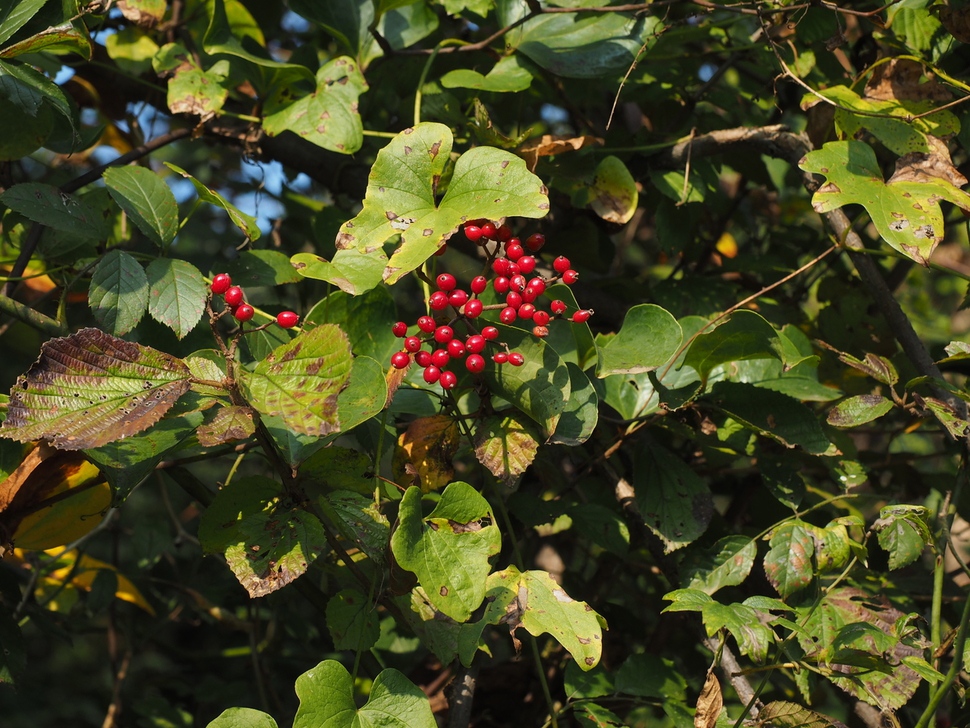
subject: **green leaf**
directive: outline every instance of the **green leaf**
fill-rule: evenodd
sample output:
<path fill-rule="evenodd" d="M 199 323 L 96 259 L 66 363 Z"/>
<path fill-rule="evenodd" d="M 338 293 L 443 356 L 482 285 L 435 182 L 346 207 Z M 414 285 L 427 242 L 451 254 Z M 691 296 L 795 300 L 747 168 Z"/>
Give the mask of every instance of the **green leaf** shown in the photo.
<path fill-rule="evenodd" d="M 598 408 L 599 400 L 594 385 L 586 375 L 576 364 L 566 363 L 570 384 L 570 395 L 561 414 L 555 430 L 548 442 L 572 446 L 581 444 L 589 439 L 594 431 L 598 421 Z"/>
<path fill-rule="evenodd" d="M 150 71 L 153 58 L 159 49 L 157 43 L 143 30 L 132 25 L 104 38 L 105 47 L 108 55 L 122 72 L 132 75 L 138 75 Z"/>
<path fill-rule="evenodd" d="M 36 117 L 41 105 L 60 114 L 67 122 L 75 139 L 78 125 L 76 108 L 68 98 L 63 89 L 46 76 L 27 64 L 14 61 L 0 61 L 0 93 L 32 117 Z"/>
<path fill-rule="evenodd" d="M 169 76 L 167 87 L 167 106 L 173 114 L 189 114 L 199 116 L 208 116 L 220 110 L 228 97 L 230 64 L 224 60 L 216 62 L 207 70 L 203 70 L 185 46 L 179 43 L 170 43 L 161 47 L 152 59 L 153 70 L 160 76 Z"/>
<path fill-rule="evenodd" d="M 446 488 L 434 510 L 425 518 L 421 511 L 422 494 L 419 488 L 412 486 L 405 493 L 400 505 L 398 525 L 391 538 L 391 548 L 399 565 L 415 574 L 432 604 L 444 614 L 459 622 L 467 621 L 484 600 L 486 579 L 491 569 L 489 559 L 501 549 L 501 536 L 488 502 L 468 484 L 460 481 L 451 484 Z"/>
<path fill-rule="evenodd" d="M 151 262 L 146 270 L 149 286 L 148 311 L 153 318 L 172 329 L 180 339 L 185 337 L 200 320 L 204 311 L 208 292 L 205 280 L 197 268 L 188 262 L 166 258 L 160 258 Z"/>
<path fill-rule="evenodd" d="M 519 57 L 515 55 L 502 57 L 491 70 L 485 75 L 471 69 L 456 69 L 448 72 L 440 80 L 441 85 L 446 88 L 468 88 L 482 91 L 503 93 L 523 91 L 531 86 L 533 75 Z"/>
<path fill-rule="evenodd" d="M 48 0 L 21 0 L 17 2 L 7 2 L 0 18 L 0 44 L 9 38 L 38 12 Z"/>
<path fill-rule="evenodd" d="M 387 362 L 392 354 L 401 349 L 401 340 L 391 332 L 391 322 L 397 321 L 397 307 L 388 289 L 383 286 L 354 297 L 343 291 L 335 291 L 318 301 L 304 317 L 304 325 L 330 323 L 338 324 L 346 334 L 356 355 L 368 356 L 379 362 Z"/>
<path fill-rule="evenodd" d="M 479 218 L 497 219 L 508 216 L 536 218 L 545 216 L 549 206 L 545 188 L 537 177 L 528 171 L 523 160 L 507 152 L 489 147 L 476 147 L 459 157 L 443 198 L 437 203 L 438 188 L 452 149 L 453 137 L 450 128 L 438 123 L 422 123 L 400 133 L 380 151 L 370 173 L 363 209 L 356 217 L 343 225 L 337 239 L 338 249 L 355 248 L 366 253 L 379 249 L 395 234 L 401 234 L 401 244 L 391 257 L 383 274 L 385 282 L 392 284 L 427 260 L 467 220 Z"/>
<path fill-rule="evenodd" d="M 775 499 L 793 510 L 797 510 L 805 494 L 806 488 L 805 482 L 800 472 L 797 468 L 797 463 L 768 452 L 769 448 L 763 448 L 759 447 L 757 455 L 758 461 L 758 469 L 763 483 Z"/>
<path fill-rule="evenodd" d="M 822 715 L 794 703 L 783 701 L 773 701 L 764 705 L 759 714 L 759 718 L 763 718 L 765 722 L 780 728 L 834 728 L 841 725 Z"/>
<path fill-rule="evenodd" d="M 436 722 L 426 695 L 401 673 L 393 669 L 382 670 L 372 684 L 367 702 L 359 709 L 356 704 L 353 680 L 346 668 L 334 660 L 325 660 L 296 679 L 296 690 L 300 703 L 292 728 L 361 728 L 365 726 L 379 726 L 383 728 L 436 728 Z"/>
<path fill-rule="evenodd" d="M 338 250 L 331 261 L 313 253 L 298 253 L 291 258 L 292 265 L 302 277 L 327 281 L 350 295 L 358 295 L 373 289 L 381 283 L 388 260 L 382 249 L 365 253 L 355 248 Z"/>
<path fill-rule="evenodd" d="M 643 653 L 630 655 L 618 669 L 615 678 L 615 692 L 647 698 L 658 698 L 664 700 L 686 700 L 687 682 L 677 670 L 674 661 L 654 654 Z"/>
<path fill-rule="evenodd" d="M 344 589 L 335 594 L 328 602 L 326 610 L 326 623 L 336 650 L 350 650 L 359 652 L 370 649 L 377 641 L 380 635 L 380 630 L 376 605 L 370 603 L 366 596 L 357 589 Z"/>
<path fill-rule="evenodd" d="M 586 503 L 572 506 L 566 512 L 572 521 L 572 528 L 586 538 L 608 551 L 622 557 L 626 556 L 629 548 L 630 538 L 629 528 L 624 520 L 614 510 L 595 503 Z"/>
<path fill-rule="evenodd" d="M 712 495 L 705 482 L 679 458 L 662 446 L 651 441 L 644 444 L 637 452 L 633 478 L 637 504 L 646 525 L 663 543 L 665 552 L 669 553 L 690 544 L 705 532 L 713 513 Z"/>
<path fill-rule="evenodd" d="M 367 496 L 345 490 L 338 490 L 326 495 L 327 500 L 340 523 L 342 532 L 350 534 L 353 542 L 370 558 L 379 563 L 384 563 L 390 535 L 390 524 L 387 517 L 380 510 L 379 505 L 375 505 L 373 495 Z"/>
<path fill-rule="evenodd" d="M 723 605 L 715 601 L 707 594 L 696 589 L 679 589 L 664 595 L 664 599 L 672 602 L 662 612 L 700 611 L 708 636 L 712 636 L 720 629 L 725 629 L 734 636 L 742 653 L 759 662 L 764 661 L 767 655 L 768 648 L 774 640 L 774 633 L 763 624 L 759 614 L 765 610 L 760 610 L 746 604 Z"/>
<path fill-rule="evenodd" d="M 764 567 L 768 579 L 782 597 L 787 597 L 811 583 L 814 575 L 813 557 L 815 553 L 814 527 L 797 518 L 783 523 L 772 531 L 769 543 L 770 549 L 764 560 Z"/>
<path fill-rule="evenodd" d="M 828 450 L 830 443 L 813 412 L 809 408 L 787 395 L 738 382 L 723 381 L 716 383 L 706 398 L 729 416 L 762 436 L 770 438 L 790 448 L 797 446 L 812 454 L 821 454 Z"/>
<path fill-rule="evenodd" d="M 289 4 L 291 10 L 308 20 L 321 26 L 339 43 L 349 51 L 363 64 L 362 51 L 369 44 L 370 38 L 369 29 L 375 19 L 373 2 L 357 0 L 330 0 L 325 3 L 320 3 L 315 0 L 292 0 Z"/>
<path fill-rule="evenodd" d="M 582 671 L 573 660 L 566 663 L 564 674 L 564 688 L 567 698 L 571 701 L 583 698 L 592 698 L 610 695 L 615 693 L 612 676 L 600 665 L 588 671 Z"/>
<path fill-rule="evenodd" d="M 125 0 L 119 8 L 126 19 L 141 27 L 152 28 L 164 19 L 167 6 L 165 0 Z"/>
<path fill-rule="evenodd" d="M 368 86 L 355 61 L 347 57 L 340 57 L 330 61 L 318 70 L 316 76 L 316 89 L 310 94 L 294 100 L 290 89 L 279 89 L 266 103 L 262 127 L 266 133 L 273 136 L 289 131 L 320 147 L 345 154 L 351 154 L 360 149 L 363 139 L 363 125 L 357 109 L 359 96 L 368 90 Z"/>
<path fill-rule="evenodd" d="M 242 212 L 218 193 L 208 188 L 189 173 L 177 166 L 169 162 L 164 162 L 168 167 L 181 176 L 189 180 L 195 188 L 200 200 L 225 210 L 233 224 L 237 226 L 251 242 L 257 240 L 261 234 L 256 218 Z"/>
<path fill-rule="evenodd" d="M 223 267 L 223 271 L 230 274 L 234 284 L 239 285 L 245 288 L 265 287 L 296 283 L 302 280 L 300 276 L 294 269 L 286 255 L 279 250 L 245 250 L 233 260 L 226 263 Z"/>
<path fill-rule="evenodd" d="M 309 481 L 307 487 L 310 494 L 320 489 L 328 491 L 337 490 L 348 490 L 367 495 L 372 495 L 374 490 L 373 459 L 361 452 L 334 445 L 320 450 L 308 458 L 299 469 L 300 479 Z"/>
<path fill-rule="evenodd" d="M 74 196 L 62 192 L 52 185 L 30 182 L 13 185 L 0 195 L 0 202 L 31 220 L 57 230 L 88 238 L 102 239 L 107 234 L 100 217 L 94 210 Z"/>
<path fill-rule="evenodd" d="M 96 319 L 103 328 L 116 335 L 124 335 L 137 326 L 147 310 L 149 301 L 149 282 L 145 271 L 137 260 L 123 251 L 117 248 L 108 252 L 98 264 L 92 276 L 88 294 L 89 303 Z"/>
<path fill-rule="evenodd" d="M 894 406 L 892 401 L 880 395 L 867 394 L 850 397 L 844 400 L 830 410 L 826 419 L 829 424 L 836 427 L 844 428 L 860 426 L 879 418 L 889 412 Z"/>
<path fill-rule="evenodd" d="M 872 528 L 876 532 L 880 546 L 889 553 L 889 569 L 898 569 L 913 563 L 922 553 L 926 545 L 932 544 L 932 536 L 927 522 L 928 512 L 924 506 L 904 505 L 884 506 L 880 511 L 880 517 L 873 523 Z"/>
<path fill-rule="evenodd" d="M 32 18 L 23 27 L 23 31 L 32 26 L 41 29 L 37 32 L 23 37 L 0 50 L 0 57 L 7 58 L 44 51 L 51 54 L 74 53 L 89 61 L 92 56 L 92 44 L 84 24 L 79 17 L 67 18 L 65 13 L 60 13 L 60 18 L 68 22 L 53 21 L 57 24 L 48 24 L 40 17 L 46 13 L 46 9 Z M 67 5 L 73 15 L 77 6 L 68 0 Z M 66 3 L 51 3 L 46 7 L 53 8 Z M 14 34 L 24 36 L 23 32 Z"/>
<path fill-rule="evenodd" d="M 14 161 L 31 154 L 44 145 L 54 127 L 54 117 L 46 106 L 42 106 L 34 116 L 13 104 L 7 103 L 0 117 L 0 161 Z M 0 96 L 0 101 L 7 101 L 4 97 Z"/>
<path fill-rule="evenodd" d="M 695 369 L 705 383 L 713 369 L 725 363 L 753 359 L 773 358 L 782 359 L 783 346 L 778 333 L 767 320 L 755 312 L 744 310 L 739 310 L 732 314 L 726 322 L 720 324 L 712 331 L 699 335 L 693 342 L 688 350 L 684 364 Z"/>
<path fill-rule="evenodd" d="M 541 434 L 535 424 L 515 413 L 504 416 L 498 415 L 486 418 L 475 424 L 474 435 L 475 454 L 478 460 L 494 475 L 510 486 L 528 467 L 535 459 L 540 444 Z"/>
<path fill-rule="evenodd" d="M 255 709 L 238 707 L 227 709 L 207 725 L 207 728 L 279 728 L 276 722 L 270 715 Z"/>
<path fill-rule="evenodd" d="M 567 183 L 574 207 L 589 207 L 601 218 L 611 223 L 622 224 L 629 222 L 638 206 L 639 194 L 637 183 L 623 161 L 613 155 L 609 155 L 598 162 L 590 176 L 577 178 Z"/>
<path fill-rule="evenodd" d="M 605 345 L 598 348 L 599 359 L 596 374 L 600 379 L 613 374 L 637 374 L 654 370 L 666 363 L 679 348 L 683 340 L 683 333 L 680 325 L 671 314 L 659 306 L 651 304 L 641 304 L 627 310 L 621 330 Z"/>
<path fill-rule="evenodd" d="M 106 185 L 112 197 L 141 231 L 161 248 L 173 241 L 178 231 L 178 208 L 174 195 L 168 186 L 153 172 L 147 168 L 134 166 L 112 167 L 102 174 Z"/>
<path fill-rule="evenodd" d="M 723 537 L 711 547 L 684 564 L 684 580 L 688 588 L 697 589 L 711 595 L 722 588 L 742 584 L 750 573 L 757 555 L 757 544 L 755 540 L 739 535 Z"/>
<path fill-rule="evenodd" d="M 922 265 L 928 265 L 929 257 L 944 235 L 944 221 L 939 202 L 945 200 L 965 210 L 970 210 L 970 195 L 943 179 L 926 175 L 917 181 L 884 181 L 874 151 L 865 143 L 853 140 L 826 143 L 822 149 L 811 152 L 802 159 L 799 165 L 802 170 L 824 175 L 827 182 L 816 191 L 812 199 L 813 208 L 820 214 L 850 204 L 860 204 L 866 209 L 879 234 L 890 246 Z"/>
<path fill-rule="evenodd" d="M 50 340 L 41 347 L 40 358 L 18 380 L 11 393 L 6 419 L 0 429 L 0 436 L 23 442 L 45 439 L 59 449 L 72 450 L 96 447 L 143 431 L 158 421 L 189 388 L 189 370 L 181 360 L 153 349 L 118 339 L 96 329 L 87 328 L 67 337 Z"/>

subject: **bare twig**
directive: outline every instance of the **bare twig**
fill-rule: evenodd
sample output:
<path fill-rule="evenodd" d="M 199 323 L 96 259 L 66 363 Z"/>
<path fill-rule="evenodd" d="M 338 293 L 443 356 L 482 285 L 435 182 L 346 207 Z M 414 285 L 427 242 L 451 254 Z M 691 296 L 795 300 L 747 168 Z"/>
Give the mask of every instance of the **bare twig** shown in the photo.
<path fill-rule="evenodd" d="M 470 667 L 461 666 L 456 677 L 450 702 L 448 728 L 466 728 L 470 725 L 473 700 L 479 669 L 477 661 L 473 661 Z"/>

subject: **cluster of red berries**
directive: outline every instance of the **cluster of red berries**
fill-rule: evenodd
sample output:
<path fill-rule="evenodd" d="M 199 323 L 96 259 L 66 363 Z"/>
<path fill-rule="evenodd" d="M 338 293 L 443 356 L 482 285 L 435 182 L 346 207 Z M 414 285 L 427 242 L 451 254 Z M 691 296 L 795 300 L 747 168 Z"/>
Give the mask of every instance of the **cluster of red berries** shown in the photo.
<path fill-rule="evenodd" d="M 243 322 L 251 320 L 254 316 L 255 312 L 254 308 L 246 302 L 244 292 L 241 287 L 232 285 L 231 277 L 225 273 L 218 273 L 213 279 L 210 288 L 213 294 L 222 295 L 229 310 L 236 320 Z M 283 311 L 277 315 L 276 322 L 280 327 L 288 329 L 297 325 L 300 317 L 293 311 Z"/>
<path fill-rule="evenodd" d="M 548 310 L 539 307 L 548 286 L 559 281 L 567 285 L 575 283 L 579 276 L 567 258 L 559 256 L 552 263 L 552 275 L 545 277 L 535 272 L 539 263 L 535 255 L 545 244 L 545 236 L 539 233 L 529 236 L 524 242 L 514 236 L 507 225 L 497 225 L 488 221 L 472 221 L 462 228 L 467 239 L 484 248 L 487 262 L 486 274 L 473 277 L 468 290 L 458 287 L 455 277 L 448 273 L 439 274 L 435 281 L 437 289 L 427 301 L 433 315 L 421 316 L 416 323 L 419 332 L 409 335 L 407 323 L 400 321 L 395 323 L 392 330 L 396 336 L 404 339 L 404 348 L 391 357 L 391 366 L 403 370 L 413 360 L 424 369 L 423 379 L 430 384 L 439 383 L 446 391 L 457 385 L 457 374 L 445 368 L 455 360 L 464 360 L 465 369 L 474 374 L 481 373 L 485 367 L 484 349 L 491 344 L 501 349 L 490 356 L 494 363 L 521 366 L 525 358 L 498 341 L 499 331 L 495 326 L 487 325 L 478 330 L 477 321 L 485 311 L 498 311 L 498 320 L 507 325 L 519 320 L 532 321 L 532 334 L 541 338 L 548 335 L 548 325 L 552 320 L 565 318 L 568 304 L 560 300 L 551 301 Z M 490 285 L 502 303 L 485 305 L 480 297 Z M 570 320 L 579 324 L 588 321 L 592 310 L 579 310 L 571 313 Z M 453 327 L 458 321 L 470 332 L 462 340 Z"/>

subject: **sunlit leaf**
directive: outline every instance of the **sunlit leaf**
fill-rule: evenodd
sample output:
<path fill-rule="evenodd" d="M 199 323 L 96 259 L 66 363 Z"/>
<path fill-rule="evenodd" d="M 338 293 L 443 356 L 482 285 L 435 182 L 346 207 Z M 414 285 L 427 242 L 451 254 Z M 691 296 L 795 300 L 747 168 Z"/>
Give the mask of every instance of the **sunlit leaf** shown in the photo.
<path fill-rule="evenodd" d="M 149 287 L 148 311 L 153 318 L 172 329 L 180 339 L 185 337 L 200 320 L 204 311 L 208 292 L 205 280 L 196 267 L 185 261 L 166 258 L 158 258 L 150 263 L 146 271 Z"/>

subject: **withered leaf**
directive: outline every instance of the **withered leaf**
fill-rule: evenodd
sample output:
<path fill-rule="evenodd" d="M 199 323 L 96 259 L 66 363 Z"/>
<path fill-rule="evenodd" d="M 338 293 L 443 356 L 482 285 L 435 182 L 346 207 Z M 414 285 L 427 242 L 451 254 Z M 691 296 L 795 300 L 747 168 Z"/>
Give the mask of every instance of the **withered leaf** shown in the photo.
<path fill-rule="evenodd" d="M 196 431 L 199 443 L 204 447 L 214 447 L 226 443 L 247 438 L 254 434 L 255 428 L 252 409 L 242 406 L 229 406 L 220 409 L 211 422 L 199 426 Z"/>
<path fill-rule="evenodd" d="M 517 152 L 525 161 L 530 171 L 534 171 L 539 157 L 552 156 L 578 150 L 594 144 L 603 145 L 603 140 L 597 137 L 589 135 L 578 137 L 571 137 L 551 135 L 547 134 L 542 136 L 539 140 L 520 147 Z"/>
<path fill-rule="evenodd" d="M 395 455 L 395 474 L 399 482 L 408 482 L 420 486 L 423 492 L 427 492 L 440 489 L 450 483 L 454 476 L 453 459 L 460 441 L 460 432 L 456 422 L 446 414 L 415 419 L 400 437 Z"/>
<path fill-rule="evenodd" d="M 970 6 L 956 7 L 942 6 L 938 8 L 938 16 L 943 25 L 950 34 L 959 41 L 963 43 L 970 43 Z"/>
<path fill-rule="evenodd" d="M 929 79 L 921 84 L 920 80 L 924 73 L 923 65 L 910 59 L 893 59 L 877 66 L 868 80 L 864 94 L 865 98 L 872 100 L 929 101 L 947 101 L 953 98 L 948 89 L 933 78 L 931 74 L 926 74 Z"/>
<path fill-rule="evenodd" d="M 961 187 L 967 184 L 968 180 L 953 166 L 947 145 L 940 139 L 927 134 L 926 140 L 930 149 L 930 153 L 912 152 L 904 155 L 896 161 L 895 172 L 889 180 L 888 184 L 900 182 L 924 182 L 938 179 L 943 180 L 956 187 Z"/>
<path fill-rule="evenodd" d="M 723 706 L 723 697 L 718 679 L 712 672 L 708 672 L 705 682 L 697 701 L 694 722 L 695 728 L 714 728 Z"/>

